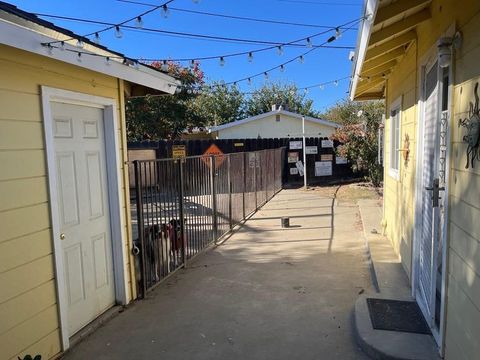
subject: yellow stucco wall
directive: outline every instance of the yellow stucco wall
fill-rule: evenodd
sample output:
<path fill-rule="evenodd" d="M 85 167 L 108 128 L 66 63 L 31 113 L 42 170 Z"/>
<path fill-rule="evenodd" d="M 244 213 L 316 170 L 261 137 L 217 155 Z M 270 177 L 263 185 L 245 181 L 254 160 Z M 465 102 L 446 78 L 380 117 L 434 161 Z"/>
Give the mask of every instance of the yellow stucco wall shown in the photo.
<path fill-rule="evenodd" d="M 466 144 L 461 140 L 466 131 L 458 126 L 458 120 L 468 116 L 468 102 L 474 100 L 473 89 L 476 82 L 480 82 L 480 2 L 473 0 L 467 0 L 460 3 L 452 0 L 434 0 L 431 5 L 432 19 L 419 25 L 417 29 L 417 40 L 410 48 L 400 64 L 395 67 L 387 83 L 387 116 L 385 140 L 385 209 L 386 231 L 402 261 L 404 267 L 411 277 L 413 228 L 414 224 L 414 201 L 416 176 L 415 172 L 416 136 L 418 117 L 416 104 L 419 94 L 418 84 L 420 60 L 435 46 L 437 40 L 452 25 L 463 33 L 463 45 L 456 53 L 453 66 L 453 91 L 450 128 L 451 132 L 450 176 L 448 185 L 449 193 L 448 248 L 445 348 L 445 359 L 476 359 L 480 353 L 480 261 L 480 206 L 478 201 L 480 192 L 480 162 L 476 163 L 473 169 L 465 169 L 466 157 Z M 392 102 L 399 98 L 402 98 L 401 133 L 401 145 L 406 134 L 410 137 L 410 155 L 408 163 L 401 160 L 399 180 L 388 176 L 389 156 L 390 127 L 388 116 Z"/>
<path fill-rule="evenodd" d="M 262 138 L 285 138 L 289 136 L 298 137 L 302 135 L 302 120 L 288 115 L 281 114 L 279 123 L 275 120 L 277 115 L 273 114 L 264 118 L 256 120 L 218 131 L 218 139 L 231 139 L 256 138 L 259 136 Z M 318 136 L 319 132 L 321 137 L 328 137 L 335 131 L 334 127 L 323 125 L 305 120 L 305 131 L 308 136 Z"/>
<path fill-rule="evenodd" d="M 123 238 L 129 239 L 129 212 L 124 205 L 128 203 L 128 188 L 124 186 L 128 175 L 123 166 L 126 155 L 126 139 L 124 123 L 123 81 L 114 78 L 9 47 L 0 44 L 0 331 L 0 359 L 17 359 L 17 355 L 41 354 L 43 359 L 49 359 L 61 351 L 50 218 L 47 172 L 40 90 L 41 85 L 116 99 L 121 127 L 119 139 L 123 175 L 122 184 L 125 195 L 122 200 L 124 223 Z M 129 283 L 128 296 L 132 299 L 131 276 L 128 270 Z M 125 269 L 130 269 L 130 260 L 127 256 Z"/>

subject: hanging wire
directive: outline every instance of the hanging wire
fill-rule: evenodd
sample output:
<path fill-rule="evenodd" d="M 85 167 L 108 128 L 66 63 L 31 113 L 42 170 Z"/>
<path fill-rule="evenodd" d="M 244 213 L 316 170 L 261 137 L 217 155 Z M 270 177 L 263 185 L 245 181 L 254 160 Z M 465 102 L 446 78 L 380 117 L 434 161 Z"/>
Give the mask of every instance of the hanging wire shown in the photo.
<path fill-rule="evenodd" d="M 137 20 L 142 17 L 159 9 L 165 10 L 169 4 L 176 0 L 168 0 L 162 4 L 152 7 L 152 8 L 125 20 L 119 23 L 112 24 L 102 29 L 86 34 L 80 37 L 85 38 L 89 36 L 97 34 L 108 31 L 112 29 L 116 29 L 132 21 Z M 64 41 L 74 40 L 78 38 L 72 37 L 66 39 L 53 41 L 45 43 L 42 43 L 42 45 L 51 44 L 55 44 Z"/>

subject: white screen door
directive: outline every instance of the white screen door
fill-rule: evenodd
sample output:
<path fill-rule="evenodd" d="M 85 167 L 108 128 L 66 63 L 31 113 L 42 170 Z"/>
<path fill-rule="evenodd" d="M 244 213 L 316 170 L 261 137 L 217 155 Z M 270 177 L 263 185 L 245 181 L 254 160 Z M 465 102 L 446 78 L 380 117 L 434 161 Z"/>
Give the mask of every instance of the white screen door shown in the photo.
<path fill-rule="evenodd" d="M 104 129 L 104 110 L 100 108 L 52 102 L 52 126 L 57 177 L 57 185 L 60 237 L 64 267 L 63 271 L 65 280 L 65 296 L 68 309 L 68 331 L 71 336 L 114 304 L 115 300 L 108 194 Z"/>
<path fill-rule="evenodd" d="M 440 309 L 442 305 L 443 297 L 441 293 L 442 271 L 442 244 L 444 236 L 443 232 L 445 196 L 444 197 L 446 162 L 446 128 L 448 124 L 448 112 L 445 106 L 448 102 L 448 75 L 448 71 L 439 68 L 436 61 L 432 66 L 426 68 L 423 85 L 424 101 L 423 126 L 423 159 L 421 168 L 421 227 L 419 235 L 417 266 L 417 277 L 415 293 L 417 301 L 436 339 L 438 339 L 440 320 Z M 446 88 L 441 85 L 446 83 Z"/>

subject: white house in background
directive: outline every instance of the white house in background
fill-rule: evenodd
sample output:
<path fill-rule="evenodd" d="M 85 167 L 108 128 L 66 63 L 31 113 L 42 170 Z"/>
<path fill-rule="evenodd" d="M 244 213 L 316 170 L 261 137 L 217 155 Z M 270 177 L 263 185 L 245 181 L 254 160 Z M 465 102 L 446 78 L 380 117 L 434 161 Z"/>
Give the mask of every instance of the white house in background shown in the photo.
<path fill-rule="evenodd" d="M 275 138 L 298 137 L 302 136 L 302 115 L 284 110 L 281 108 L 272 107 L 272 111 L 233 122 L 214 127 L 210 129 L 213 138 L 220 139 L 268 138 Z M 305 119 L 305 133 L 307 137 L 329 137 L 340 125 L 333 122 L 306 116 Z"/>

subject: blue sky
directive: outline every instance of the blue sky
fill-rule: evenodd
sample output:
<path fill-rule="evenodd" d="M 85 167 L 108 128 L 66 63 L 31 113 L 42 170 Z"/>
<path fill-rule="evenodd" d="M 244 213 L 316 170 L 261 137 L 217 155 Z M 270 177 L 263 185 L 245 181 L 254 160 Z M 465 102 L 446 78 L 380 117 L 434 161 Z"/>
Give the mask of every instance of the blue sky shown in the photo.
<path fill-rule="evenodd" d="M 360 18 L 362 0 L 243 0 L 239 1 L 217 0 L 199 0 L 198 4 L 190 0 L 176 0 L 169 6 L 185 9 L 247 17 L 271 19 L 292 22 L 336 26 Z M 243 21 L 181 12 L 170 10 L 169 18 L 164 19 L 159 10 L 143 17 L 144 27 L 200 34 L 279 42 L 283 43 L 312 35 L 324 29 Z M 101 44 L 135 58 L 192 58 L 204 56 L 217 55 L 253 50 L 265 47 L 265 45 L 239 44 L 207 40 L 201 40 L 162 34 L 151 34 L 135 30 L 123 30 L 123 39 L 114 38 L 113 31 L 101 34 Z M 92 0 L 72 1 L 50 0 L 35 1 L 27 0 L 9 1 L 24 10 L 32 12 L 59 15 L 117 23 L 145 11 L 149 7 L 113 0 Z M 348 59 L 349 49 L 318 49 L 307 55 L 303 64 L 297 61 L 287 65 L 285 72 L 274 71 L 269 74 L 269 81 L 294 82 L 300 87 L 326 82 L 350 75 L 351 63 Z M 201 61 L 201 66 L 207 78 L 213 80 L 234 81 L 269 69 L 305 52 L 309 48 L 285 48 L 283 55 L 279 56 L 275 49 L 254 54 L 254 61 L 249 63 L 246 56 L 226 58 L 225 66 L 221 67 L 217 59 Z M 340 81 L 338 86 L 328 85 L 322 91 L 319 87 L 309 90 L 308 96 L 314 100 L 314 108 L 321 110 L 346 96 L 348 89 L 348 80 Z M 80 35 L 101 29 L 103 26 L 45 18 L 60 26 L 67 27 Z M 350 30 L 332 44 L 346 46 L 355 46 L 357 30 Z M 238 84 L 243 91 L 250 91 L 254 88 L 262 85 L 265 80 L 262 76 L 252 80 L 252 87 L 245 82 Z M 335 33 L 333 31 L 324 35 L 312 38 L 313 44 L 319 44 Z M 162 4 L 157 0 L 137 0 L 145 3 Z"/>

